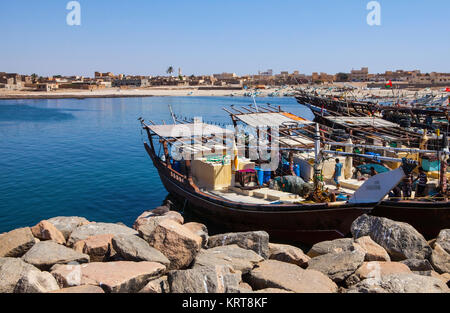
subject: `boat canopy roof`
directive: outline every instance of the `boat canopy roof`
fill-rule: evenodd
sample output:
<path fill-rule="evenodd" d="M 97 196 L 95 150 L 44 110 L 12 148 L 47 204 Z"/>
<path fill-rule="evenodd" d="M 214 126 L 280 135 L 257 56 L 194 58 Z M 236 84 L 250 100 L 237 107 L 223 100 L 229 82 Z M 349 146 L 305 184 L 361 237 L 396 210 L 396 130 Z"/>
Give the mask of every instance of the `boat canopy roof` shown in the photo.
<path fill-rule="evenodd" d="M 399 128 L 398 124 L 393 123 L 380 118 L 374 117 L 358 117 L 336 116 L 330 116 L 326 118 L 334 122 L 348 127 L 355 126 L 369 127 L 380 128 Z"/>
<path fill-rule="evenodd" d="M 288 124 L 303 124 L 308 125 L 314 122 L 307 120 L 286 112 L 264 112 L 262 113 L 257 113 L 239 114 L 233 115 L 238 119 L 244 123 L 252 127 L 259 127 L 268 126 L 272 127 L 279 126 L 284 126 Z"/>
<path fill-rule="evenodd" d="M 224 136 L 233 135 L 233 131 L 219 127 L 215 125 L 207 124 L 199 122 L 194 123 L 180 124 L 154 125 L 151 125 L 147 127 L 157 135 L 161 137 L 168 138 L 182 138 L 201 137 L 206 136 L 219 135 Z"/>

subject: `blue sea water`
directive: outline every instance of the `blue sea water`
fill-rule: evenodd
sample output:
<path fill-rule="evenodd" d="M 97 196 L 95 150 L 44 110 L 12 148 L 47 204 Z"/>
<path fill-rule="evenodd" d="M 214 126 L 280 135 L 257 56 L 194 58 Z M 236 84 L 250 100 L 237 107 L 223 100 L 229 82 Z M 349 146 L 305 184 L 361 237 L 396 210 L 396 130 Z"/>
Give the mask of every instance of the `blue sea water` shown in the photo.
<path fill-rule="evenodd" d="M 206 121 L 229 123 L 231 118 L 221 108 L 233 105 L 251 105 L 252 98 L 220 97 L 151 97 L 147 98 L 126 98 L 38 100 L 0 100 L 0 233 L 20 227 L 31 226 L 44 219 L 56 216 L 83 216 L 92 221 L 105 222 L 122 222 L 129 225 L 144 211 L 160 206 L 167 194 L 143 146 L 139 117 L 156 122 L 171 121 L 168 104 L 172 106 L 175 114 L 189 117 L 200 116 Z M 295 98 L 258 98 L 256 102 L 282 106 L 287 111 L 312 119 L 313 115 L 308 109 L 297 104 Z"/>

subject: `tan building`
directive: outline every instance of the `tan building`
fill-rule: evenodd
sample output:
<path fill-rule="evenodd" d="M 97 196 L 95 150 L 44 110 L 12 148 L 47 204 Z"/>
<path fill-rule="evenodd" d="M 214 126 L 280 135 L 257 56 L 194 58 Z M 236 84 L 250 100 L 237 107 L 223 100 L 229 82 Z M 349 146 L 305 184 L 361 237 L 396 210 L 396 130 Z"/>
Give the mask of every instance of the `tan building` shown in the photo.
<path fill-rule="evenodd" d="M 364 67 L 359 70 L 352 70 L 350 74 L 350 81 L 355 81 L 355 82 L 359 81 L 361 82 L 368 81 L 369 79 L 368 75 L 369 73 L 368 67 Z"/>
<path fill-rule="evenodd" d="M 220 74 L 213 74 L 213 76 L 214 78 L 219 80 L 228 79 L 233 79 L 239 77 L 234 73 L 222 73 Z"/>

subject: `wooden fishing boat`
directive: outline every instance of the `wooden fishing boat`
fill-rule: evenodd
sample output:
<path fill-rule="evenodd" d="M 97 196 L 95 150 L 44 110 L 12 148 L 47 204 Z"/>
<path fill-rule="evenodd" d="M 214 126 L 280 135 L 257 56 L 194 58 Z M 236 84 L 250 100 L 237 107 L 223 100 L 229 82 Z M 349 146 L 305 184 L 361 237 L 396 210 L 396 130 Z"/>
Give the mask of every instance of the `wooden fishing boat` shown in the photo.
<path fill-rule="evenodd" d="M 141 119 L 142 126 L 147 133 L 149 141 L 143 144 L 157 170 L 163 184 L 170 193 L 192 207 L 196 214 L 211 223 L 220 225 L 232 231 L 266 230 L 273 238 L 286 241 L 294 241 L 311 244 L 321 241 L 345 237 L 349 234 L 351 224 L 358 216 L 370 212 L 401 179 L 408 172 L 414 167 L 406 163 L 396 170 L 386 174 L 380 174 L 364 183 L 348 201 L 319 201 L 315 203 L 295 195 L 262 187 L 259 183 L 253 188 L 248 189 L 241 185 L 237 185 L 235 179 L 236 172 L 245 171 L 240 169 L 240 164 L 252 165 L 252 160 L 245 161 L 245 157 L 240 161 L 239 151 L 233 146 L 233 156 L 231 164 L 227 164 L 225 158 L 230 149 L 226 149 L 226 141 L 229 136 L 234 144 L 237 136 L 233 131 L 220 128 L 216 126 L 197 122 L 177 125 L 174 117 L 174 125 L 148 125 Z M 281 127 L 280 138 L 268 137 L 280 144 L 280 150 L 274 153 L 290 151 L 297 149 L 312 149 L 318 156 L 320 148 L 320 138 L 318 126 L 316 126 L 316 141 L 311 141 L 297 134 L 290 134 L 301 124 L 310 124 L 305 120 L 280 110 L 280 112 L 267 111 L 263 112 L 251 112 L 234 117 L 243 120 L 252 121 L 258 125 L 263 124 L 270 128 Z M 216 153 L 223 154 L 222 163 L 211 163 L 204 157 Z M 291 175 L 293 166 L 292 153 L 288 152 Z M 221 179 L 229 179 L 228 174 L 231 170 L 233 178 L 223 185 Z M 321 192 L 316 198 L 326 197 L 325 193 Z M 181 161 L 173 161 L 181 156 Z M 211 171 L 213 178 L 207 176 Z M 156 152 L 159 147 L 160 154 Z"/>
<path fill-rule="evenodd" d="M 323 97 L 316 95 L 303 93 L 299 93 L 296 97 L 297 102 L 310 108 L 316 117 L 337 116 L 371 117 L 375 116 L 391 122 L 399 124 L 401 127 L 406 128 L 414 127 L 431 131 L 438 129 L 443 133 L 449 133 L 449 123 L 450 119 L 448 110 L 448 106 L 399 106 L 395 105 L 389 106 L 371 102 L 352 101 L 339 99 L 332 97 Z"/>

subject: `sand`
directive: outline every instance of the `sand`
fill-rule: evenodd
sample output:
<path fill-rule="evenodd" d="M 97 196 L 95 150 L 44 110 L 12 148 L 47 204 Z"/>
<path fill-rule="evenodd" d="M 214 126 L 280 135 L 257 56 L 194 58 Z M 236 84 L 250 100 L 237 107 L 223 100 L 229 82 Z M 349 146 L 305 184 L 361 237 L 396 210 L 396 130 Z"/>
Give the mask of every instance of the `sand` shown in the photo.
<path fill-rule="evenodd" d="M 66 89 L 59 89 L 54 91 L 46 92 L 31 90 L 6 90 L 0 89 L 0 99 L 49 99 L 72 98 L 103 98 L 126 97 L 138 97 L 185 96 L 204 97 L 211 96 L 216 97 L 233 96 L 242 97 L 249 90 L 199 90 L 195 87 L 150 87 L 148 88 L 122 89 L 112 88 L 90 91 L 86 90 Z M 346 83 L 345 86 L 351 85 L 357 88 L 359 88 L 345 94 L 349 99 L 353 98 L 362 99 L 373 96 L 382 97 L 419 98 L 431 94 L 438 97 L 448 97 L 449 93 L 444 92 L 442 88 L 414 90 L 400 89 L 401 90 L 379 89 L 367 89 L 366 84 L 358 83 Z M 339 96 L 343 94 L 332 89 L 334 87 L 343 87 L 345 84 L 336 83 L 332 85 L 324 85 L 316 86 L 302 85 L 294 87 L 297 89 L 302 89 L 310 92 L 314 91 L 321 95 L 328 95 Z M 258 90 L 258 97 L 267 97 L 276 92 L 281 97 L 286 94 L 294 94 L 296 90 L 291 87 L 283 88 L 277 87 L 273 87 L 262 90 Z"/>

